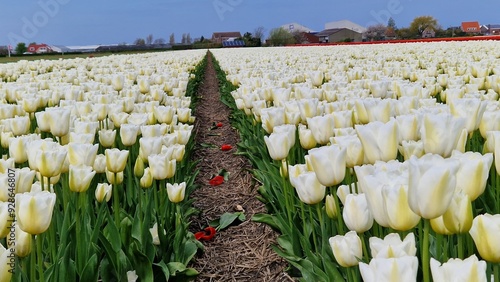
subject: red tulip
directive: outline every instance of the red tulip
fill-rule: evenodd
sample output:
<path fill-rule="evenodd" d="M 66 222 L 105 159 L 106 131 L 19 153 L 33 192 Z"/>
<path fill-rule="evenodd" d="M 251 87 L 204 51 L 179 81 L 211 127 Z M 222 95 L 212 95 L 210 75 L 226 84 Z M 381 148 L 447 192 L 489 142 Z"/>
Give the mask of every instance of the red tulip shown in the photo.
<path fill-rule="evenodd" d="M 224 151 L 228 151 L 232 149 L 232 146 L 228 144 L 224 144 L 221 146 L 221 150 Z"/>
<path fill-rule="evenodd" d="M 218 127 L 222 127 L 223 125 L 223 123 L 219 122 L 215 125 Z"/>
<path fill-rule="evenodd" d="M 208 241 L 213 239 L 216 233 L 216 229 L 210 226 L 206 228 L 205 227 L 204 231 L 196 232 L 194 235 L 197 240 L 201 240 Z"/>
<path fill-rule="evenodd" d="M 224 177 L 220 175 L 218 175 L 216 176 L 209 181 L 209 184 L 212 186 L 217 186 L 223 183 L 224 181 Z"/>

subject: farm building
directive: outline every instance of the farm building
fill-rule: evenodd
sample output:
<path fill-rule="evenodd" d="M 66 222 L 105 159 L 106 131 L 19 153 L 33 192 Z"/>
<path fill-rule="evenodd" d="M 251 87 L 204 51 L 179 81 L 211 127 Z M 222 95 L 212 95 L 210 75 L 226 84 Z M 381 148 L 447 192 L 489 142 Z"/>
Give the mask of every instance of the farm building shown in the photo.
<path fill-rule="evenodd" d="M 345 28 L 334 28 L 332 29 L 327 29 L 319 32 L 315 35 L 319 38 L 319 43 L 326 43 L 343 42 L 347 41 L 356 42 L 361 42 L 362 40 L 362 34 L 353 30 Z"/>
<path fill-rule="evenodd" d="M 242 36 L 240 32 L 214 32 L 211 39 L 213 43 L 217 43 L 222 44 L 222 42 L 229 40 L 233 40 L 237 38 L 241 38 Z"/>

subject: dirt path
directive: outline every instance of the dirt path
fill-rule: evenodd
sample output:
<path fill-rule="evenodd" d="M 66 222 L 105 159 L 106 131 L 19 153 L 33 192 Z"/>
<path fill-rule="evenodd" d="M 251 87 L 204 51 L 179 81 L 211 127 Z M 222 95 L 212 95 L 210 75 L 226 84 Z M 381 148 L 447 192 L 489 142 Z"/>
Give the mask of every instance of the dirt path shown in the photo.
<path fill-rule="evenodd" d="M 191 195 L 195 199 L 194 206 L 203 212 L 198 217 L 193 219 L 191 227 L 194 232 L 199 231 L 208 226 L 209 222 L 227 212 L 234 213 L 238 205 L 242 206 L 247 219 L 243 222 L 220 231 L 213 240 L 204 242 L 205 252 L 197 257 L 192 266 L 200 272 L 197 281 L 293 281 L 284 271 L 286 264 L 281 258 L 274 253 L 270 247 L 275 241 L 276 233 L 263 224 L 250 221 L 251 217 L 256 213 L 265 212 L 264 206 L 255 198 L 257 186 L 249 171 L 251 167 L 249 163 L 243 156 L 235 155 L 239 136 L 236 130 L 230 126 L 229 119 L 230 110 L 220 100 L 218 82 L 211 58 L 210 52 L 205 77 L 200 88 L 200 98 L 196 111 L 195 133 L 196 147 L 193 156 L 194 160 L 200 160 L 198 167 L 200 172 L 195 182 L 201 186 Z M 210 186 L 208 181 L 222 169 L 226 170 L 230 173 L 229 180 L 218 186 Z M 229 144 L 234 148 L 229 151 L 220 151 L 221 144 Z M 222 123 L 222 127 L 215 127 L 216 123 Z"/>

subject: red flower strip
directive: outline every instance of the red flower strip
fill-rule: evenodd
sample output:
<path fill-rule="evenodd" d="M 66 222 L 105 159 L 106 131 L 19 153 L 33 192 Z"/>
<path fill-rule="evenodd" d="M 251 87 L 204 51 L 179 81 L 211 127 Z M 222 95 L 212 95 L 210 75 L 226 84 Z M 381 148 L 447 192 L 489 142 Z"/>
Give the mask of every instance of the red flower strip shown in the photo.
<path fill-rule="evenodd" d="M 206 228 L 205 227 L 204 231 L 196 232 L 194 235 L 197 240 L 202 241 L 200 240 L 208 241 L 213 239 L 216 233 L 216 229 L 210 226 Z"/>
<path fill-rule="evenodd" d="M 224 181 L 224 177 L 219 175 L 216 176 L 209 181 L 209 184 L 212 186 L 217 186 L 223 183 Z"/>
<path fill-rule="evenodd" d="M 221 150 L 224 151 L 228 151 L 232 149 L 232 146 L 228 144 L 224 144 L 221 146 Z"/>

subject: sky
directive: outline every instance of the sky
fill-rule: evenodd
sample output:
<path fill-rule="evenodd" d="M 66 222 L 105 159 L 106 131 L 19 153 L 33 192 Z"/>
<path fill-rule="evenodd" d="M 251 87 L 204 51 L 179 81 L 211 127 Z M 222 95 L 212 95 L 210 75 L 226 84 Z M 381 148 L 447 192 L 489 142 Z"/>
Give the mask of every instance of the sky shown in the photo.
<path fill-rule="evenodd" d="M 183 33 L 189 33 L 192 39 L 201 37 L 210 38 L 213 32 L 232 31 L 249 32 L 253 33 L 256 28 L 264 27 L 266 37 L 271 29 L 290 23 L 298 23 L 316 31 L 322 31 L 326 23 L 343 20 L 349 20 L 365 27 L 378 23 L 386 24 L 390 16 L 395 20 L 397 27 L 407 27 L 415 17 L 426 15 L 434 16 L 443 28 L 460 25 L 461 21 L 477 21 L 481 24 L 500 24 L 500 0 L 480 0 L 476 2 L 461 0 L 350 0 L 346 1 L 332 0 L 154 0 L 17 0 L 3 2 L 0 6 L 0 45 L 10 44 L 14 46 L 19 42 L 29 43 L 33 42 L 68 46 L 102 44 L 132 43 L 138 38 L 144 38 L 152 33 L 154 39 L 164 38 L 168 43 L 170 34 L 174 33 L 176 41 L 180 42 Z"/>

